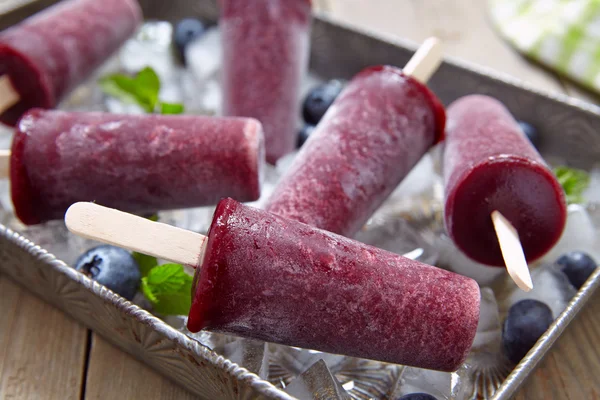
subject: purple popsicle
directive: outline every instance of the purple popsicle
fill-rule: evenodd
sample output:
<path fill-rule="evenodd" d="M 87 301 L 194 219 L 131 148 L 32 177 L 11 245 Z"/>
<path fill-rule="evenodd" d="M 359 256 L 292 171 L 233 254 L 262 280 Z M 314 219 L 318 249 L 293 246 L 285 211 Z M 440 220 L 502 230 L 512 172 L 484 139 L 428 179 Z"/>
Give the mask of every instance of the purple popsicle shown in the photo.
<path fill-rule="evenodd" d="M 257 118 L 264 126 L 266 146 L 266 160 L 273 164 L 282 156 L 294 150 L 296 141 L 296 130 L 300 112 L 299 98 L 301 81 L 307 69 L 311 15 L 311 0 L 219 0 L 221 12 L 219 24 L 221 30 L 223 47 L 223 107 L 225 115 Z"/>
<path fill-rule="evenodd" d="M 85 79 L 132 35 L 141 21 L 141 11 L 136 0 L 68 0 L 57 4 L 0 33 L 0 76 L 7 77 L 19 98 L 16 104 L 5 110 L 0 110 L 0 121 L 6 124 L 14 125 L 24 112 L 33 107 L 53 108 L 68 92 Z"/>
<path fill-rule="evenodd" d="M 217 206 L 200 267 L 196 271 L 193 302 L 188 321 L 188 328 L 193 332 L 204 329 L 316 350 L 446 371 L 456 370 L 464 360 L 472 343 L 478 322 L 480 296 L 478 284 L 469 278 L 414 261 L 374 247 L 260 210 L 245 206 L 231 199 L 224 199 Z"/>
<path fill-rule="evenodd" d="M 270 212 L 349 237 L 354 235 L 429 149 L 443 137 L 445 118 L 444 108 L 434 94 L 423 84 L 394 67 L 379 66 L 368 68 L 355 76 L 333 104 L 303 147 L 287 173 L 281 180 L 267 203 L 266 208 Z"/>
<path fill-rule="evenodd" d="M 16 215 L 26 224 L 35 224 L 54 219 L 60 219 L 71 204 L 80 201 L 94 201 L 103 205 L 131 212 L 149 212 L 217 204 L 221 198 L 230 196 L 242 201 L 256 200 L 260 193 L 260 175 L 264 159 L 264 143 L 261 124 L 254 119 L 232 117 L 226 118 L 194 116 L 122 115 L 107 113 L 79 113 L 34 109 L 26 113 L 18 124 L 13 142 L 10 163 L 11 191 Z"/>
<path fill-rule="evenodd" d="M 457 100 L 449 106 L 444 156 L 445 202 L 445 220 L 447 231 L 457 246 L 468 256 L 478 262 L 494 266 L 504 266 L 504 261 L 490 215 L 495 210 L 499 211 L 517 230 L 527 261 L 534 261 L 547 252 L 560 238 L 566 222 L 566 204 L 563 189 L 540 155 L 531 144 L 507 109 L 498 101 L 490 97 L 481 95 L 470 95 Z"/>

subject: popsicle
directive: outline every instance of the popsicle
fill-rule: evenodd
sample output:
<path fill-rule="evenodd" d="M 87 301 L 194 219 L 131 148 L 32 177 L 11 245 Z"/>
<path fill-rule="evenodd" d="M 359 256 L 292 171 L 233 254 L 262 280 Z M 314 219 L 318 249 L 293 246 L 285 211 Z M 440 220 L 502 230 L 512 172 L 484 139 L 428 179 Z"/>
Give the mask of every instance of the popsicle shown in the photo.
<path fill-rule="evenodd" d="M 443 138 L 445 111 L 439 100 L 424 84 L 439 65 L 441 56 L 438 41 L 433 38 L 426 41 L 403 70 L 389 66 L 378 66 L 365 69 L 353 78 L 334 102 L 298 154 L 289 170 L 280 181 L 266 204 L 268 211 L 312 225 L 351 238 L 363 225 L 429 149 Z"/>
<path fill-rule="evenodd" d="M 52 108 L 72 89 L 86 78 L 133 34 L 141 20 L 141 11 L 136 0 L 67 0 L 57 4 L 0 33 L 0 121 L 13 126 L 25 111 L 33 107 Z"/>
<path fill-rule="evenodd" d="M 55 219 L 62 219 L 68 207 L 76 201 L 89 201 L 132 212 L 147 212 L 217 204 L 221 198 L 231 196 L 243 201 L 252 201 L 259 197 L 262 166 L 264 162 L 264 141 L 260 122 L 249 118 L 223 117 L 148 115 L 123 115 L 107 113 L 89 113 L 34 109 L 24 115 L 17 126 L 10 156 L 10 175 L 12 198 L 16 214 L 24 224 L 36 224 Z"/>
<path fill-rule="evenodd" d="M 469 278 L 431 266 L 325 231 L 257 209 L 243 205 L 231 199 L 224 199 L 218 205 L 207 237 L 88 203 L 77 203 L 68 210 L 65 221 L 71 231 L 82 236 L 154 255 L 161 258 L 196 267 L 192 305 L 188 320 L 188 329 L 193 332 L 203 329 L 327 352 L 446 371 L 455 371 L 465 359 L 475 335 L 479 316 L 480 293 L 477 283 Z"/>
<path fill-rule="evenodd" d="M 268 162 L 274 164 L 278 158 L 294 150 L 296 141 L 296 132 L 300 114 L 300 89 L 301 81 L 307 70 L 311 16 L 311 0 L 220 0 L 220 25 L 223 48 L 223 66 L 222 75 L 224 115 L 250 117 L 258 119 L 264 126 L 266 145 L 266 158 Z"/>
<path fill-rule="evenodd" d="M 458 248 L 475 261 L 494 266 L 503 266 L 506 258 L 496 236 L 498 217 L 502 216 L 514 227 L 527 261 L 535 261 L 550 249 L 560 238 L 566 222 L 566 204 L 563 190 L 550 169 L 522 132 L 517 123 L 502 103 L 490 97 L 481 95 L 472 95 L 461 98 L 449 106 L 444 156 L 445 204 L 445 222 L 448 233 Z"/>

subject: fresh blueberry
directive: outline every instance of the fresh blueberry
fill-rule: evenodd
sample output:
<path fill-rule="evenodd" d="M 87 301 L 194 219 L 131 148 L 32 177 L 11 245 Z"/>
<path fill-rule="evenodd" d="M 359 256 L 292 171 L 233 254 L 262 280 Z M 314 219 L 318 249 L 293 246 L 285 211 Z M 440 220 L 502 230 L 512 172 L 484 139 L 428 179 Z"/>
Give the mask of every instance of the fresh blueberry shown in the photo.
<path fill-rule="evenodd" d="M 75 269 L 79 271 L 127 299 L 131 300 L 138 290 L 141 280 L 141 276 L 138 265 L 130 253 L 124 249 L 108 245 L 101 245 L 87 251 L 78 258 L 75 264 Z"/>
<path fill-rule="evenodd" d="M 425 393 L 410 393 L 412 394 L 408 394 L 404 395 L 397 399 L 398 400 L 437 400 L 435 397 L 429 394 Z"/>
<path fill-rule="evenodd" d="M 560 265 L 562 270 L 568 278 L 572 285 L 578 289 L 582 286 L 597 267 L 597 263 L 586 253 L 579 251 L 573 251 L 563 255 L 555 262 Z"/>
<path fill-rule="evenodd" d="M 530 299 L 526 299 L 518 302 L 511 306 L 503 325 L 502 334 L 503 345 L 505 353 L 509 360 L 516 364 L 520 361 L 535 344 L 540 337 L 544 334 L 553 321 L 553 317 L 551 309 L 545 304 L 537 300 Z"/>
<path fill-rule="evenodd" d="M 183 63 L 186 64 L 185 55 L 185 49 L 190 42 L 199 37 L 206 31 L 206 25 L 200 20 L 193 18 L 186 18 L 179 21 L 176 26 L 174 32 L 174 43 L 178 54 Z"/>
<path fill-rule="evenodd" d="M 539 135 L 538 130 L 532 125 L 528 123 L 523 121 L 519 121 L 518 123 L 524 133 L 532 144 L 536 147 L 538 146 L 540 138 Z"/>
<path fill-rule="evenodd" d="M 339 80 L 331 80 L 314 88 L 305 98 L 303 104 L 303 117 L 306 123 L 313 125 L 317 125 L 333 102 L 343 89 L 344 83 Z"/>
<path fill-rule="evenodd" d="M 297 143 L 297 147 L 300 148 L 306 141 L 315 128 L 314 126 L 307 124 L 305 124 L 301 129 L 298 134 Z"/>

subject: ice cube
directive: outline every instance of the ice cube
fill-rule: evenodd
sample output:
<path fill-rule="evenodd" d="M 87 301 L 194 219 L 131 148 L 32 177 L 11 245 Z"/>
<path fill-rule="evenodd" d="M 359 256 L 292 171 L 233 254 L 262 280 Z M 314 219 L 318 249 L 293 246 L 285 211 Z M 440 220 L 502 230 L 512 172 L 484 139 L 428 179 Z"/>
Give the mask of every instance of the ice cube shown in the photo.
<path fill-rule="evenodd" d="M 501 340 L 501 324 L 498 305 L 494 293 L 491 288 L 482 288 L 481 291 L 480 316 L 477 328 L 475 339 L 471 349 L 482 349 L 497 345 L 499 340 Z"/>
<path fill-rule="evenodd" d="M 517 302 L 524 299 L 534 299 L 543 302 L 549 306 L 555 319 L 560 315 L 574 296 L 577 291 L 571 284 L 565 274 L 561 271 L 559 266 L 555 264 L 546 264 L 532 269 L 531 273 L 533 284 L 533 290 L 526 292 L 520 289 L 508 278 L 499 284 L 496 292 L 501 318 L 505 317 L 510 307 Z"/>
<path fill-rule="evenodd" d="M 224 343 L 223 347 L 216 350 L 221 354 L 233 362 L 264 379 L 268 377 L 269 368 L 268 367 L 268 346 L 265 342 L 241 338 L 238 338 L 225 344 Z"/>
<path fill-rule="evenodd" d="M 414 393 L 426 393 L 432 395 L 438 400 L 447 400 L 451 398 L 453 388 L 456 384 L 456 374 L 417 368 L 413 367 L 405 367 L 400 376 L 400 381 L 392 398 L 397 398 L 403 395 Z"/>
<path fill-rule="evenodd" d="M 587 189 L 584 191 L 583 196 L 586 202 L 595 203 L 600 203 L 600 166 L 595 166 L 590 172 L 590 183 Z"/>
<path fill-rule="evenodd" d="M 364 243 L 384 249 L 405 256 L 411 256 L 410 258 L 429 264 L 435 264 L 437 260 L 437 250 L 432 246 L 406 221 L 400 218 L 386 217 L 374 217 L 355 235 L 355 239 Z"/>
<path fill-rule="evenodd" d="M 392 193 L 388 199 L 389 202 L 393 202 L 404 199 L 408 197 L 417 196 L 432 189 L 436 182 L 441 181 L 441 176 L 436 173 L 434 167 L 434 160 L 431 154 L 427 153 L 420 160 Z"/>
<path fill-rule="evenodd" d="M 222 105 L 222 90 L 219 82 L 215 80 L 207 81 L 203 86 L 198 88 L 201 98 L 200 103 L 204 114 L 213 115 L 221 115 Z"/>
<path fill-rule="evenodd" d="M 595 259 L 600 261 L 600 233 L 594 224 L 587 210 L 584 206 L 577 204 L 572 204 L 568 206 L 568 213 L 566 226 L 559 241 L 540 261 L 544 263 L 553 263 L 562 255 L 571 251 L 582 251 L 587 253 Z"/>
<path fill-rule="evenodd" d="M 308 369 L 291 382 L 285 389 L 287 393 L 301 400 L 308 400 L 312 399 L 319 400 L 341 400 L 352 399 L 346 391 L 331 372 L 323 360 L 319 360 Z"/>
<path fill-rule="evenodd" d="M 192 73 L 199 85 L 209 79 L 214 79 L 221 67 L 222 63 L 222 49 L 220 32 L 217 26 L 209 29 L 202 35 L 186 46 L 185 53 L 185 57 L 187 62 L 188 68 Z"/>
<path fill-rule="evenodd" d="M 465 362 L 456 373 L 456 383 L 453 387 L 453 398 L 461 399 L 465 398 L 472 399 L 479 398 L 490 399 L 511 371 L 511 366 L 504 355 L 502 349 L 502 329 L 498 305 L 493 291 L 489 288 L 481 288 L 481 300 L 480 317 L 474 342 L 470 352 Z"/>
<path fill-rule="evenodd" d="M 174 210 L 159 212 L 159 220 L 164 223 L 185 229 L 204 234 L 207 232 L 212 222 L 214 211 L 217 206 L 207 206 L 205 207 L 201 207 L 185 209 Z"/>
<path fill-rule="evenodd" d="M 435 245 L 439 252 L 439 257 L 437 265 L 473 279 L 478 282 L 480 286 L 488 286 L 504 275 L 506 275 L 506 270 L 503 268 L 493 267 L 478 263 L 472 260 L 456 247 L 450 238 L 447 235 L 443 234 L 437 238 Z"/>
<path fill-rule="evenodd" d="M 169 81 L 175 79 L 178 71 L 178 63 L 171 49 L 171 44 L 173 28 L 169 22 L 161 21 L 152 21 L 144 23 L 135 36 L 126 42 L 119 53 L 121 64 L 125 71 L 131 73 L 136 73 L 144 68 L 148 66 L 153 68 L 162 82 Z"/>

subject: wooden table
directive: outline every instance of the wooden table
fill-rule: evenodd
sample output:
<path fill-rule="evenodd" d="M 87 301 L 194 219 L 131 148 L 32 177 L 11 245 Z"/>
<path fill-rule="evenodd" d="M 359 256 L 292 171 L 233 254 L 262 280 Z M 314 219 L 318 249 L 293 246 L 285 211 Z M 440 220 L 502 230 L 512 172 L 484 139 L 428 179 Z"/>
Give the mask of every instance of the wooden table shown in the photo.
<path fill-rule="evenodd" d="M 102 339 L 56 309 L 44 303 L 0 274 L 0 399 L 186 399 L 192 396 L 125 353 L 113 347 Z M 561 92 L 591 101 L 595 99 L 562 79 L 527 62 L 502 41 L 492 29 L 486 17 L 485 2 L 481 0 L 323 0 L 315 2 L 317 7 L 345 21 L 418 42 L 433 34 L 444 40 L 446 54 L 499 70 L 520 78 L 543 90 Z M 570 327 L 519 393 L 516 399 L 600 399 L 600 293 L 598 293 Z M 23 3 L 27 0 L 0 0 L 0 5 L 5 8 L 10 1 Z"/>

